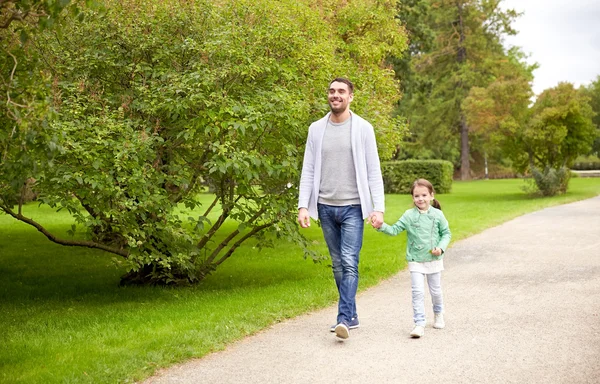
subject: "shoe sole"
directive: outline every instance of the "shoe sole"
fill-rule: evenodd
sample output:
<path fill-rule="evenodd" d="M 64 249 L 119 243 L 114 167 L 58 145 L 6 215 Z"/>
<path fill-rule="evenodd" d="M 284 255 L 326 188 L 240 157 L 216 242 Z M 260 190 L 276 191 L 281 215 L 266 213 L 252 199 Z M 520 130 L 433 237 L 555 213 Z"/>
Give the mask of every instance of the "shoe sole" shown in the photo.
<path fill-rule="evenodd" d="M 424 336 L 424 328 L 421 333 L 418 333 L 414 332 L 414 329 L 410 334 L 410 336 L 413 338 L 420 338 Z"/>
<path fill-rule="evenodd" d="M 335 329 L 335 333 L 337 337 L 343 339 L 347 339 L 349 336 L 349 332 L 348 328 L 342 325 L 338 325 Z"/>
<path fill-rule="evenodd" d="M 352 325 L 354 326 L 349 326 L 348 329 L 350 330 L 355 329 L 360 327 L 360 325 Z M 335 333 L 335 327 L 337 326 L 333 326 L 329 328 L 331 333 Z"/>
<path fill-rule="evenodd" d="M 440 325 L 442 326 L 438 325 L 433 325 L 433 328 L 438 329 L 444 329 L 445 327 L 445 325 Z"/>

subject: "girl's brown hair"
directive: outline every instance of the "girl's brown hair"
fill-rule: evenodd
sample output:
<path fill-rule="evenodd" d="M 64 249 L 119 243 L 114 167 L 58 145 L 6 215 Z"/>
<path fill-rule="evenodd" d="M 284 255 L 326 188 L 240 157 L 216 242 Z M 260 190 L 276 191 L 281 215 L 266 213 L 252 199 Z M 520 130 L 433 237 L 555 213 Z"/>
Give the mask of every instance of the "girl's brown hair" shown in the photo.
<path fill-rule="evenodd" d="M 424 179 L 418 179 L 413 182 L 410 192 L 412 197 L 414 190 L 417 186 L 418 186 L 427 188 L 430 194 L 434 195 L 435 191 L 433 186 L 428 180 Z M 435 208 L 441 210 L 441 206 L 438 200 L 434 198 L 431 202 L 431 205 Z"/>

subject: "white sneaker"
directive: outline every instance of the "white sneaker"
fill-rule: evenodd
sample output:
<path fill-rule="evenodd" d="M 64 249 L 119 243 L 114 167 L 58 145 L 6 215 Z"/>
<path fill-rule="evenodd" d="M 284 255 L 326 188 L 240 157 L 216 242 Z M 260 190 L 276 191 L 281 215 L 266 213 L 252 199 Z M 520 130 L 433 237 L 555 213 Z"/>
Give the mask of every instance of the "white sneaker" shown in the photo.
<path fill-rule="evenodd" d="M 423 336 L 424 336 L 424 327 L 422 326 L 416 325 L 410 334 L 411 337 L 415 338 L 419 338 Z"/>
<path fill-rule="evenodd" d="M 445 326 L 444 318 L 442 313 L 435 313 L 434 316 L 434 321 L 433 328 L 439 329 L 443 329 Z"/>
<path fill-rule="evenodd" d="M 343 339 L 347 339 L 349 336 L 349 331 L 348 327 L 344 324 L 342 323 L 340 323 L 336 325 L 335 329 L 335 333 L 337 337 Z"/>

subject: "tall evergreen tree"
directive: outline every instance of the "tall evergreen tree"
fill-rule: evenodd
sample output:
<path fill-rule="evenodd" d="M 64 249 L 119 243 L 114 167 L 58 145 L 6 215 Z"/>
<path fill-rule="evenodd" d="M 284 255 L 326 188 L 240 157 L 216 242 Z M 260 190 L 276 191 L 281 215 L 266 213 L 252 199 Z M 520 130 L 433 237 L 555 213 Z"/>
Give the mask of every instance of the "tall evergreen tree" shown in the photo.
<path fill-rule="evenodd" d="M 425 0 L 423 6 L 428 10 L 427 15 L 421 18 L 418 26 L 422 31 L 421 21 L 430 28 L 434 36 L 432 44 L 423 51 L 412 53 L 409 73 L 396 66 L 401 82 L 407 73 L 411 76 L 411 90 L 400 103 L 399 109 L 408 118 L 412 137 L 418 144 L 415 149 L 421 153 L 416 156 L 442 158 L 452 161 L 460 167 L 461 179 L 470 179 L 471 171 L 472 131 L 463 105 L 473 87 L 485 88 L 504 76 L 509 60 L 508 53 L 502 42 L 503 36 L 515 34 L 510 24 L 518 15 L 514 10 L 504 10 L 499 7 L 502 0 Z M 414 20 L 414 9 L 401 7 L 399 18 L 403 20 Z M 407 25 L 411 37 L 411 26 Z M 401 12 L 413 12 L 407 15 Z"/>

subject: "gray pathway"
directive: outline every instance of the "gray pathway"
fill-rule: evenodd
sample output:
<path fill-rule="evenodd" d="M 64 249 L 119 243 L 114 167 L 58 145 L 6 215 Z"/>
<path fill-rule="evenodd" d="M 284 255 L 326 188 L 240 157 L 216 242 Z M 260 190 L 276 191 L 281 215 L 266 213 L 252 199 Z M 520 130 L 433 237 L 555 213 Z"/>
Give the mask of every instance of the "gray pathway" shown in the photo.
<path fill-rule="evenodd" d="M 332 307 L 281 323 L 231 346 L 224 351 L 162 371 L 146 383 L 367 383 L 600 383 L 600 197 L 531 213 L 453 244 L 447 252 L 443 280 L 446 305 L 446 330 L 437 330 L 428 325 L 423 339 L 409 339 L 408 334 L 413 324 L 408 272 L 404 271 L 379 285 L 360 294 L 358 300 L 361 328 L 351 332 L 350 338 L 342 343 L 327 331 L 337 311 Z M 427 318 L 432 319 L 431 308 Z"/>

